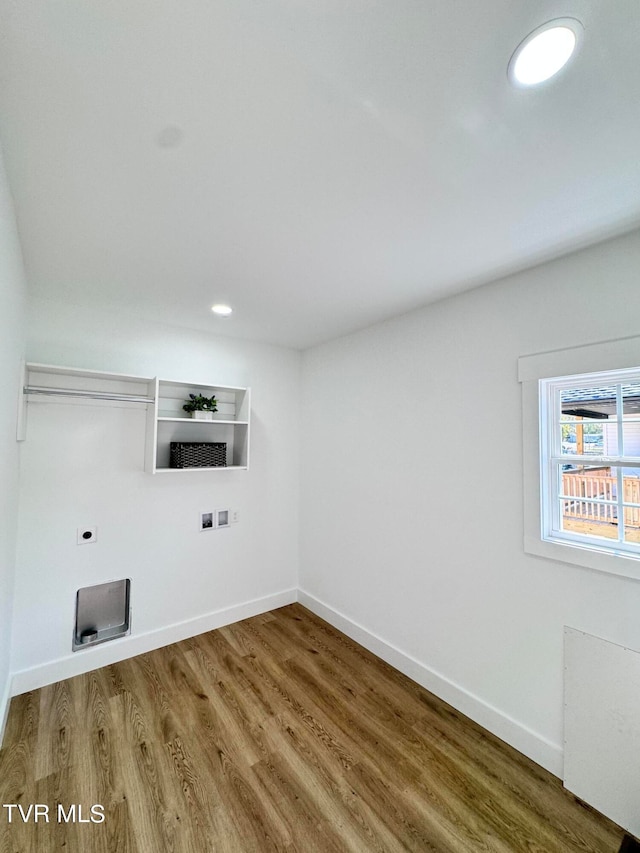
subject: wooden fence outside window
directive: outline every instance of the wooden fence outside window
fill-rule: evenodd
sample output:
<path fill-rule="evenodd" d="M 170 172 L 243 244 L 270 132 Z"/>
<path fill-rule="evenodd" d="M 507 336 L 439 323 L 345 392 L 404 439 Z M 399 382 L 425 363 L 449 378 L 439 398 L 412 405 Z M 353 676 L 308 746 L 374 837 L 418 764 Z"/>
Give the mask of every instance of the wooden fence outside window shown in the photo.
<path fill-rule="evenodd" d="M 617 479 L 607 468 L 607 472 L 584 473 L 576 472 L 562 473 L 563 502 L 563 517 L 568 518 L 617 524 Z M 623 477 L 623 503 L 640 504 L 640 477 Z M 624 526 L 640 528 L 640 506 L 632 507 L 624 506 Z M 593 503 L 593 499 L 613 502 L 611 503 Z"/>

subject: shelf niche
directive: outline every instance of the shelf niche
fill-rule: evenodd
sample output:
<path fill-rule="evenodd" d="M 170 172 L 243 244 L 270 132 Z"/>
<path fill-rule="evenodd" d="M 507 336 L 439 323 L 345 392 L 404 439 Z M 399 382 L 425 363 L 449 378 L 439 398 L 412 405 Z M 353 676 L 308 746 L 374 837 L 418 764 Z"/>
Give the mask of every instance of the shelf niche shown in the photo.
<path fill-rule="evenodd" d="M 227 386 L 198 385 L 166 380 L 157 380 L 153 417 L 149 416 L 147 448 L 146 470 L 152 473 L 171 473 L 191 471 L 247 470 L 249 465 L 249 433 L 250 389 Z M 224 442 L 227 447 L 227 466 L 175 468 L 170 467 L 170 442 Z M 196 420 L 182 409 L 190 394 L 216 397 L 218 411 L 214 413 L 212 420 Z"/>

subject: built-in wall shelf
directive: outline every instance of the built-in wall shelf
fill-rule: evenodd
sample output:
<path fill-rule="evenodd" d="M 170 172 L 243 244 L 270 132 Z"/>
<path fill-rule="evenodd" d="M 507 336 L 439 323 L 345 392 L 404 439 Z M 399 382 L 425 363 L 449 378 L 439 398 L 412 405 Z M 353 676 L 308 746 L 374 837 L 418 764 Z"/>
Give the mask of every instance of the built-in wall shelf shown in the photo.
<path fill-rule="evenodd" d="M 201 385 L 161 379 L 157 381 L 155 397 L 155 417 L 148 424 L 146 470 L 152 473 L 173 473 L 189 471 L 247 470 L 249 462 L 249 435 L 250 389 L 219 385 Z M 226 466 L 183 468 L 170 467 L 170 447 L 172 442 L 224 443 L 226 447 Z M 190 395 L 216 396 L 217 410 L 211 420 L 195 420 L 181 408 Z"/>
<path fill-rule="evenodd" d="M 183 423 L 186 421 L 194 424 L 201 423 L 199 421 L 182 417 L 159 417 L 157 421 L 162 421 L 179 422 Z M 240 421 L 220 419 L 213 419 L 216 423 L 231 424 L 248 423 L 248 421 Z"/>
<path fill-rule="evenodd" d="M 203 384 L 34 363 L 24 364 L 19 404 L 17 438 L 22 441 L 26 438 L 28 406 L 35 403 L 50 402 L 122 406 L 145 405 L 146 411 L 145 470 L 149 473 L 181 473 L 189 471 L 247 470 L 249 464 L 250 388 Z M 172 442 L 181 443 L 224 444 L 226 448 L 226 465 L 217 464 L 211 467 L 171 467 L 170 449 Z M 190 394 L 216 397 L 218 411 L 214 413 L 212 420 L 196 420 L 182 409 Z"/>

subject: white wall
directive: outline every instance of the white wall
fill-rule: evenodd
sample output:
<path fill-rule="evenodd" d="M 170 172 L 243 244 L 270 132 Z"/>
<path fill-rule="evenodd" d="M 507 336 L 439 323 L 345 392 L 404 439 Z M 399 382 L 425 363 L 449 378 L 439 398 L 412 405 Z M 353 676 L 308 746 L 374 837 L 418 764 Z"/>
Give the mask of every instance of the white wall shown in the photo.
<path fill-rule="evenodd" d="M 252 387 L 251 470 L 150 475 L 143 472 L 145 407 L 76 404 L 41 398 L 29 404 L 27 434 L 22 450 L 18 568 L 15 595 L 13 646 L 14 693 L 249 615 L 294 599 L 298 579 L 298 419 L 301 355 L 296 351 L 156 325 L 42 301 L 31 303 L 27 355 L 31 361 L 198 382 Z M 132 578 L 133 636 L 71 654 L 75 591 L 80 587 L 122 577 Z M 239 509 L 240 521 L 227 530 L 199 532 L 198 513 L 215 508 Z M 98 541 L 91 545 L 76 545 L 76 528 L 97 525 Z"/>
<path fill-rule="evenodd" d="M 640 323 L 640 232 L 617 239 L 305 352 L 303 367 L 301 573 L 303 600 L 560 776 L 562 767 L 562 648 L 563 624 L 640 649 L 640 583 L 526 555 L 523 550 L 523 499 L 521 391 L 516 374 L 519 355 L 637 334 Z"/>
<path fill-rule="evenodd" d="M 20 378 L 20 362 L 24 352 L 24 328 L 25 280 L 11 197 L 0 150 L 0 364 L 2 368 L 0 372 L 0 743 L 8 704 L 10 660 L 10 631 L 15 559 L 19 462 L 18 445 L 16 441 L 16 407 Z"/>

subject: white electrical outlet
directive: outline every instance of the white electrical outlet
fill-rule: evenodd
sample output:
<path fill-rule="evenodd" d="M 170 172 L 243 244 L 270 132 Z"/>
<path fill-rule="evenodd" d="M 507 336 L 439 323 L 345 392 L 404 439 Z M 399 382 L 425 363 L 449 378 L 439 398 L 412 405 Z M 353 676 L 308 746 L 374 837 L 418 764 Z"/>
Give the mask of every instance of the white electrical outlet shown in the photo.
<path fill-rule="evenodd" d="M 230 515 L 230 523 L 238 523 L 240 519 L 240 515 L 239 510 L 231 510 Z"/>
<path fill-rule="evenodd" d="M 97 527 L 83 527 L 77 529 L 77 545 L 91 544 L 97 541 Z"/>

